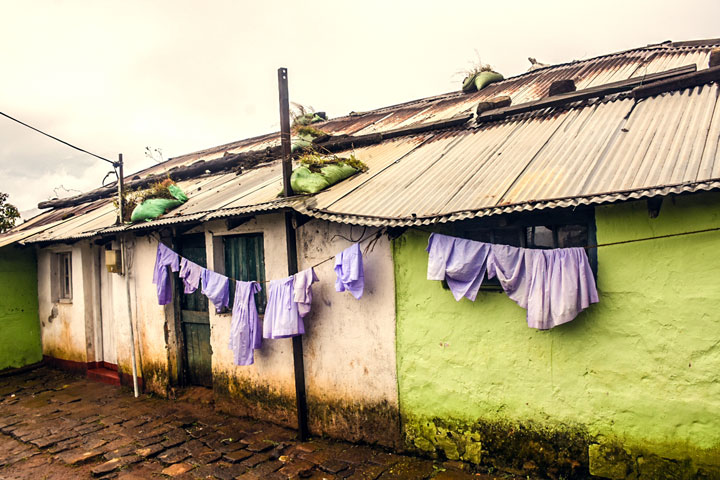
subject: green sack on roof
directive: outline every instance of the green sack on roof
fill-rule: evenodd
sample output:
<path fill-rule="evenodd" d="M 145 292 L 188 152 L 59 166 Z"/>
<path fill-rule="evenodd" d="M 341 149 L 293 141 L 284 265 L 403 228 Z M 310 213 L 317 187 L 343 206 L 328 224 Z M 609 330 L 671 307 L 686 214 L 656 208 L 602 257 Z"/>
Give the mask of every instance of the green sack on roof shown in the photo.
<path fill-rule="evenodd" d="M 332 185 L 341 181 L 355 174 L 358 170 L 350 166 L 342 163 L 327 165 L 321 168 L 319 172 L 312 172 L 308 167 L 302 166 L 293 170 L 291 177 L 291 186 L 295 194 L 312 194 L 317 193 L 327 188 Z"/>
<path fill-rule="evenodd" d="M 475 86 L 478 91 L 482 89 L 486 86 L 492 83 L 498 82 L 503 80 L 504 78 L 502 74 L 492 71 L 486 71 L 478 73 L 475 77 Z"/>
<path fill-rule="evenodd" d="M 468 93 L 481 90 L 489 84 L 501 81 L 504 79 L 503 75 L 493 71 L 485 70 L 468 75 L 463 81 L 462 90 L 463 92 Z"/>
<path fill-rule="evenodd" d="M 161 198 L 152 198 L 145 200 L 134 209 L 131 216 L 131 222 L 135 223 L 143 221 L 150 221 L 167 212 L 181 205 L 189 199 L 177 185 L 168 185 L 168 190 L 175 199 Z"/>

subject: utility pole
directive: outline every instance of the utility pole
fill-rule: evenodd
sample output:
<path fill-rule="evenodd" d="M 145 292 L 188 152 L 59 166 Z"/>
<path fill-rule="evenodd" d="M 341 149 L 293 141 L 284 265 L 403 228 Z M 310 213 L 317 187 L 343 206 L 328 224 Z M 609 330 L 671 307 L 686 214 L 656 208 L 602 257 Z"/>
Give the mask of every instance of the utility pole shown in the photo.
<path fill-rule="evenodd" d="M 124 204 L 124 180 L 123 159 L 123 155 L 121 152 L 118 156 L 118 161 L 114 165 L 118 170 L 118 218 L 116 224 L 120 226 L 123 222 Z"/>
<path fill-rule="evenodd" d="M 287 68 L 278 68 L 279 99 L 281 128 L 281 143 L 284 196 L 289 197 L 294 194 L 290 180 L 292 172 L 291 145 L 288 85 Z M 296 406 L 299 438 L 302 442 L 307 440 L 309 436 L 303 352 L 302 336 L 294 336 L 292 339 L 296 396 Z M 293 275 L 298 273 L 297 244 L 295 228 L 296 224 L 294 211 L 288 210 L 285 214 L 286 248 L 287 252 L 288 274 Z"/>

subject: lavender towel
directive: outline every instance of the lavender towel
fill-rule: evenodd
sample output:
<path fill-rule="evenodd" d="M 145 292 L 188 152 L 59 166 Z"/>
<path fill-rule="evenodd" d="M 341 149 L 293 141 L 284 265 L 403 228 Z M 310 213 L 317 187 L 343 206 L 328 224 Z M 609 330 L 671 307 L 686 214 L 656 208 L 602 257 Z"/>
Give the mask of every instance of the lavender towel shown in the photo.
<path fill-rule="evenodd" d="M 283 279 L 270 281 L 268 289 L 267 305 L 264 318 L 263 327 L 263 337 L 273 339 L 290 337 L 300 335 L 305 333 L 303 320 L 298 311 L 298 305 L 293 301 L 294 289 L 294 277 L 290 276 Z"/>
<path fill-rule="evenodd" d="M 312 297 L 312 284 L 319 280 L 313 268 L 309 268 L 294 275 L 294 279 L 293 300 L 297 305 L 298 310 L 300 317 L 304 317 L 311 311 Z"/>
<path fill-rule="evenodd" d="M 492 245 L 492 253 L 488 261 L 488 278 L 497 277 L 504 291 L 520 306 L 527 309 L 527 322 L 529 327 L 545 330 L 573 320 L 579 313 L 590 305 L 599 301 L 595 282 L 587 256 L 583 248 L 566 248 L 546 250 L 527 249 L 502 245 Z"/>
<path fill-rule="evenodd" d="M 254 363 L 254 350 L 261 348 L 262 341 L 258 315 L 255 300 L 255 294 L 261 290 L 261 286 L 256 282 L 236 281 L 235 294 L 233 307 L 229 347 L 234 353 L 234 360 L 236 365 L 250 365 Z"/>
<path fill-rule="evenodd" d="M 202 272 L 202 293 L 207 296 L 210 301 L 214 304 L 217 313 L 220 313 L 229 306 L 229 278 L 210 270 L 207 269 Z"/>
<path fill-rule="evenodd" d="M 337 276 L 335 287 L 338 292 L 348 291 L 357 299 L 362 298 L 364 287 L 364 275 L 362 255 L 359 244 L 355 243 L 336 256 L 334 270 Z"/>
<path fill-rule="evenodd" d="M 205 268 L 183 257 L 180 264 L 180 271 L 179 275 L 184 284 L 184 294 L 191 294 L 196 291 L 199 285 L 202 274 Z"/>
<path fill-rule="evenodd" d="M 156 256 L 156 260 L 153 275 L 153 283 L 156 284 L 159 305 L 168 305 L 172 300 L 172 290 L 170 277 L 167 269 L 168 265 L 173 272 L 177 272 L 179 269 L 180 258 L 178 254 L 159 241 Z"/>
<path fill-rule="evenodd" d="M 446 280 L 456 302 L 465 297 L 474 302 L 486 272 L 487 260 L 490 250 L 490 244 L 433 233 L 430 236 L 427 249 L 429 256 L 428 262 L 427 279 L 432 280 Z"/>

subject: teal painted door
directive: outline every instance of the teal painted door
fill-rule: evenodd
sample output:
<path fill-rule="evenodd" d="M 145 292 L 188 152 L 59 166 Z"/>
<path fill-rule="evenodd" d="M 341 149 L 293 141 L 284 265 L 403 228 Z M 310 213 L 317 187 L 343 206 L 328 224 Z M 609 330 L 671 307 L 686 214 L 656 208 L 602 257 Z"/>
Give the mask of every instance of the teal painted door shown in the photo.
<path fill-rule="evenodd" d="M 212 377 L 211 362 L 212 352 L 210 342 L 210 329 L 208 307 L 208 299 L 201 292 L 201 287 L 191 294 L 182 294 L 182 281 L 180 281 L 181 302 L 181 323 L 185 349 L 185 382 L 192 385 L 212 386 Z M 205 239 L 203 234 L 183 235 L 179 240 L 179 252 L 181 256 L 203 267 L 207 266 L 206 258 Z"/>

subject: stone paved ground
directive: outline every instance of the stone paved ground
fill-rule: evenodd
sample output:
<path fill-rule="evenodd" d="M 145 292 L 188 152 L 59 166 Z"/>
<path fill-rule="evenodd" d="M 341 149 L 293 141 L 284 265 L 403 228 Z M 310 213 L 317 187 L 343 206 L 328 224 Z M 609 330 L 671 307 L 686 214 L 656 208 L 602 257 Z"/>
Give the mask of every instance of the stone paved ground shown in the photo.
<path fill-rule="evenodd" d="M 432 478 L 437 480 L 514 478 L 510 473 L 498 476 L 471 472 L 460 463 L 441 462 L 390 453 L 381 449 L 316 438 L 304 443 L 296 441 L 294 431 L 271 424 L 219 414 L 207 405 L 142 396 L 137 400 L 126 390 L 98 383 L 62 372 L 41 368 L 24 374 L 0 378 L 0 479 L 59 479 L 114 478 L 127 480 L 151 478 L 269 480 L 303 478 L 317 480 L 324 479 L 375 480 Z"/>

